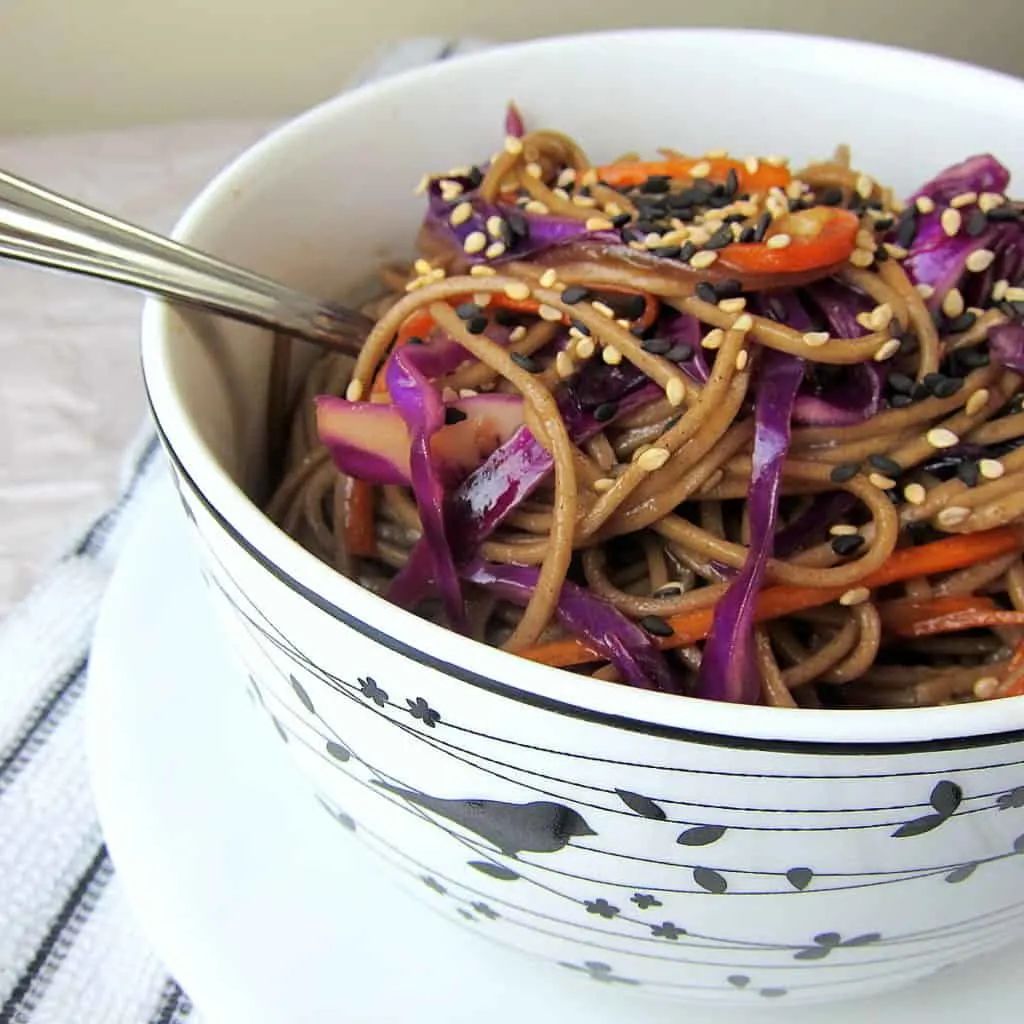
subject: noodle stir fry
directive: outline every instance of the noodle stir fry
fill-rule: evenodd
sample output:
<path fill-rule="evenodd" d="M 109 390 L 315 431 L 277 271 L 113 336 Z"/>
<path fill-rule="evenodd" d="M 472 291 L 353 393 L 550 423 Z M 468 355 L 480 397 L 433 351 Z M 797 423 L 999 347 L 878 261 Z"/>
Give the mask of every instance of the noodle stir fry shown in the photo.
<path fill-rule="evenodd" d="M 555 131 L 524 131 L 517 110 L 509 108 L 505 146 L 485 163 L 424 178 L 426 209 L 414 264 L 382 270 L 386 292 L 368 310 L 376 322 L 357 360 L 329 355 L 312 365 L 287 423 L 271 423 L 289 439 L 268 514 L 312 552 L 376 593 L 479 640 L 545 663 L 629 685 L 726 701 L 807 707 L 907 707 L 1024 694 L 1024 286 L 1024 212 L 1006 193 L 1010 173 L 992 156 L 976 156 L 945 170 L 904 201 L 850 161 L 848 150 L 794 172 L 781 157 L 687 156 L 673 150 L 594 166 L 575 141 Z M 270 393 L 281 395 L 288 370 L 287 342 L 280 341 Z"/>

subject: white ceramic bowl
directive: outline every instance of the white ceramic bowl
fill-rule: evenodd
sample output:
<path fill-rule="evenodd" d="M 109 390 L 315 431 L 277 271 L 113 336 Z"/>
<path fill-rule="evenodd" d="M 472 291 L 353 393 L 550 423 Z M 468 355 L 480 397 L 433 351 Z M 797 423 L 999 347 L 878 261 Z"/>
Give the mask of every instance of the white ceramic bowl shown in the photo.
<path fill-rule="evenodd" d="M 725 706 L 581 679 L 470 642 L 387 604 L 316 561 L 268 521 L 246 494 L 260 493 L 267 338 L 258 331 L 151 303 L 144 314 L 145 380 L 222 617 L 270 715 L 326 805 L 441 910 L 491 938 L 556 961 L 601 981 L 659 995 L 747 1004 L 843 998 L 896 987 L 1013 939 L 1024 927 L 1020 886 L 1024 830 L 1024 700 L 912 711 L 840 712 Z M 850 141 L 859 164 L 903 191 L 968 153 L 990 149 L 1024 173 L 1024 83 L 989 72 L 898 50 L 808 37 L 716 31 L 646 31 L 534 42 L 418 70 L 332 100 L 272 134 L 220 175 L 194 203 L 179 225 L 179 237 L 317 293 L 352 297 L 383 258 L 407 253 L 422 208 L 410 191 L 421 172 L 481 158 L 498 145 L 504 103 L 514 96 L 530 123 L 567 129 L 598 158 L 666 143 L 697 152 L 721 145 L 739 152 L 787 152 L 799 161 Z"/>

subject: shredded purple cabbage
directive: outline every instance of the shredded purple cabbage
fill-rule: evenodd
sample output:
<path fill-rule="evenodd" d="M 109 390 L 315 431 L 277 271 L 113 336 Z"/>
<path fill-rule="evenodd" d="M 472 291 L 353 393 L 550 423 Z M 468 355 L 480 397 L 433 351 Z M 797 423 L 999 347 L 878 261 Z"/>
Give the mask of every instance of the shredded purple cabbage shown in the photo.
<path fill-rule="evenodd" d="M 927 196 L 940 205 L 947 205 L 952 198 L 967 192 L 983 192 L 1004 193 L 1009 183 L 1010 177 L 1009 170 L 990 154 L 978 154 L 943 170 L 911 196 L 908 202 L 912 203 L 918 196 Z"/>
<path fill-rule="evenodd" d="M 989 354 L 991 358 L 1000 365 L 1020 373 L 1024 373 L 1024 324 L 1017 322 L 1012 322 L 993 326 L 988 333 Z"/>
<path fill-rule="evenodd" d="M 446 523 L 445 491 L 440 473 L 431 452 L 431 439 L 445 424 L 444 405 L 437 390 L 418 365 L 422 347 L 406 345 L 396 350 L 388 361 L 386 373 L 387 386 L 394 405 L 404 420 L 409 434 L 411 485 L 419 512 L 423 531 L 423 542 L 428 552 L 436 585 L 451 628 L 466 632 L 465 608 Z"/>
<path fill-rule="evenodd" d="M 585 641 L 618 669 L 625 682 L 635 687 L 670 692 L 679 692 L 679 687 L 663 655 L 652 638 L 645 631 L 608 603 L 569 581 L 564 581 L 555 611 L 558 619 L 567 630 Z M 483 587 L 505 600 L 524 607 L 535 589 L 539 574 L 538 568 L 489 563 L 476 559 L 463 566 L 462 573 L 463 579 Z"/>
<path fill-rule="evenodd" d="M 750 547 L 744 566 L 716 607 L 712 627 L 705 646 L 695 696 L 732 702 L 757 703 L 760 697 L 761 682 L 756 663 L 753 634 L 755 605 L 772 551 L 783 463 L 788 449 L 792 411 L 804 373 L 803 360 L 772 350 L 763 350 L 760 360 L 756 403 L 752 478 L 748 498 L 750 529 Z"/>

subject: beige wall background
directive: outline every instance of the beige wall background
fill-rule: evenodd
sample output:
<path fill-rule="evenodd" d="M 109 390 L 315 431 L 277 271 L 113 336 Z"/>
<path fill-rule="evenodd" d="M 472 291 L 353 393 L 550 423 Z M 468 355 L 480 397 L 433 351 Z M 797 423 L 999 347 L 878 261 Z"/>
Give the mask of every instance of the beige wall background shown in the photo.
<path fill-rule="evenodd" d="M 721 25 L 785 29 L 881 41 L 947 55 L 1024 75 L 1024 0 L 748 0 L 400 0 L 0 0 L 0 134 L 166 121 L 206 116 L 277 115 L 301 109 L 335 92 L 355 67 L 389 41 L 416 35 L 471 35 L 510 40 L 589 29 L 665 25 Z"/>

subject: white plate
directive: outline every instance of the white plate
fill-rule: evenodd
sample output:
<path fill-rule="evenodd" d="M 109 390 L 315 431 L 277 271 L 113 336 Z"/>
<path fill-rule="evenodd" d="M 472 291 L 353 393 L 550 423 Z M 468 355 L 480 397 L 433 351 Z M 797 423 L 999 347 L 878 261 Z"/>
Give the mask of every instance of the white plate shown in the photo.
<path fill-rule="evenodd" d="M 196 564 L 169 484 L 165 498 L 125 547 L 103 606 L 90 664 L 88 742 L 93 785 L 109 848 L 145 930 L 187 992 L 214 1024 L 319 1024 L 324 1021 L 471 1024 L 558 1020 L 560 1024 L 616 1024 L 637 1017 L 637 997 L 494 946 L 443 920 L 396 887 L 344 828 L 322 811 L 247 696 L 245 679 L 214 632 Z M 989 1024 L 1015 1019 L 1024 994 L 1018 951 L 1010 950 L 897 993 L 836 1007 L 772 1008 L 757 1013 L 762 1024 L 861 1024 L 865 1019 L 902 1024 L 960 1024 L 969 1018 Z M 739 1024 L 750 1020 L 749 1012 L 696 1007 L 685 1011 L 687 1024 Z M 678 1023 L 681 1008 L 645 1000 L 639 1007 L 645 1024 Z"/>

